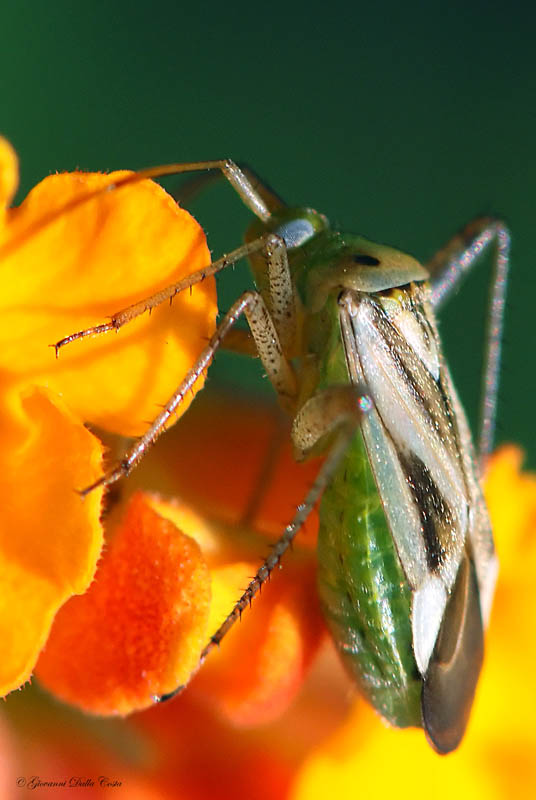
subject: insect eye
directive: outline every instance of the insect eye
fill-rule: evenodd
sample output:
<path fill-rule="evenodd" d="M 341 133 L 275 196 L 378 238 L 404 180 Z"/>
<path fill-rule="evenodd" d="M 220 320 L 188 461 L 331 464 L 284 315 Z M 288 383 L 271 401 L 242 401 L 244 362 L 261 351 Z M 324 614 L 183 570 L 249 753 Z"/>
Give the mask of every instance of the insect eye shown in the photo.
<path fill-rule="evenodd" d="M 274 232 L 284 239 L 287 248 L 299 247 L 315 235 L 315 229 L 309 219 L 298 218 L 289 221 L 279 226 Z"/>
<path fill-rule="evenodd" d="M 352 257 L 353 261 L 358 264 L 368 266 L 377 266 L 380 264 L 380 260 L 378 258 L 365 254 L 354 254 Z"/>

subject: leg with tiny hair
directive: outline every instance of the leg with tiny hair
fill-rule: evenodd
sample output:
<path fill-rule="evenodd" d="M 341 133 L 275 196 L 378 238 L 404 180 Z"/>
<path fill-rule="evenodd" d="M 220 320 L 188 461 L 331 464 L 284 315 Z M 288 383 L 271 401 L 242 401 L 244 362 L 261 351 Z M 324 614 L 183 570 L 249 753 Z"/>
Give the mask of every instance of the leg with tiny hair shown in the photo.
<path fill-rule="evenodd" d="M 264 221 L 268 220 L 271 215 L 273 202 L 271 198 L 273 193 L 256 178 L 254 182 L 230 159 L 208 161 L 177 163 L 142 169 L 136 172 L 119 179 L 115 184 L 109 185 L 108 189 L 113 188 L 117 189 L 141 180 L 158 178 L 201 171 L 214 170 L 219 170 L 235 190 L 245 205 L 257 216 Z"/>
<path fill-rule="evenodd" d="M 278 332 L 279 339 L 285 352 L 291 352 L 296 336 L 296 296 L 290 274 L 285 244 L 281 238 L 274 234 L 267 234 L 236 249 L 214 262 L 156 293 L 137 302 L 113 314 L 107 322 L 70 334 L 52 345 L 57 357 L 61 349 L 74 341 L 118 330 L 134 319 L 167 301 L 171 302 L 176 295 L 212 276 L 224 269 L 253 254 L 260 252 L 265 260 L 269 280 L 267 294 L 265 299 Z"/>
<path fill-rule="evenodd" d="M 196 196 L 205 190 L 207 186 L 225 177 L 225 172 L 206 171 L 200 174 L 192 175 L 178 186 L 168 191 L 181 207 L 189 204 Z M 242 173 L 246 182 L 250 184 L 248 194 L 257 194 L 271 213 L 286 206 L 278 194 L 260 178 L 256 172 L 243 162 L 236 166 Z"/>
<path fill-rule="evenodd" d="M 478 453 L 482 463 L 492 449 L 495 425 L 505 303 L 509 265 L 510 239 L 509 231 L 502 221 L 491 218 L 478 218 L 471 222 L 449 241 L 426 265 L 430 272 L 431 288 L 431 301 L 434 308 L 439 309 L 461 282 L 463 278 L 479 260 L 482 254 L 495 245 L 489 304 L 489 316 L 487 332 L 487 343 L 484 362 Z"/>
<path fill-rule="evenodd" d="M 276 391 L 283 406 L 288 408 L 294 402 L 297 390 L 295 374 L 280 345 L 276 329 L 262 297 L 256 292 L 250 291 L 244 293 L 233 305 L 229 311 L 223 318 L 197 362 L 187 374 L 173 395 L 147 430 L 128 450 L 119 464 L 81 492 L 83 497 L 98 486 L 109 486 L 121 478 L 127 476 L 138 463 L 164 430 L 170 418 L 180 406 L 185 396 L 192 388 L 200 376 L 207 368 L 227 333 L 242 315 L 246 317 L 254 339 L 258 353 L 269 378 Z"/>
<path fill-rule="evenodd" d="M 24 231 L 24 236 L 35 235 L 66 215 L 103 195 L 113 191 L 118 191 L 141 181 L 206 170 L 220 170 L 238 194 L 243 202 L 257 217 L 266 222 L 274 209 L 282 206 L 281 201 L 275 200 L 272 192 L 257 179 L 252 182 L 244 172 L 230 159 L 172 164 L 147 168 L 126 174 L 112 182 L 103 184 L 97 189 L 76 195 L 64 203 L 40 215 L 30 228 Z M 19 237 L 14 236 L 0 246 L 0 254 L 5 257 L 20 245 Z"/>

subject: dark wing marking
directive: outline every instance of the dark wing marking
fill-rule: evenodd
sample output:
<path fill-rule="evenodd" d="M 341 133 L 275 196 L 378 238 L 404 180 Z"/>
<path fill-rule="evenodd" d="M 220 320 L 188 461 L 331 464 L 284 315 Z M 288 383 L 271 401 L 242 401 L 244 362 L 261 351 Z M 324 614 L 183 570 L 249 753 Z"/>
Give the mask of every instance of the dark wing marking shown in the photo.
<path fill-rule="evenodd" d="M 466 537 L 469 514 L 469 497 L 456 429 L 453 425 L 451 408 L 441 381 L 439 363 L 435 354 L 436 341 L 431 328 L 423 325 L 423 312 L 415 313 L 409 301 L 405 306 L 391 302 L 386 310 L 378 299 L 365 294 L 347 292 L 348 301 L 341 311 L 341 321 L 350 375 L 367 384 L 379 419 L 364 423 L 363 432 L 386 513 L 405 573 L 416 590 L 432 569 L 440 576 L 447 590 L 454 584 Z M 418 532 L 412 532 L 388 505 L 395 473 L 401 471 L 417 518 Z M 381 457 L 390 461 L 390 470 L 380 467 L 377 452 L 387 448 L 381 437 L 390 439 L 393 447 Z M 415 537 L 418 533 L 424 542 L 425 562 L 416 565 Z M 412 345 L 400 331 L 405 328 L 411 331 Z"/>
<path fill-rule="evenodd" d="M 446 555 L 442 540 L 437 532 L 446 529 L 451 529 L 453 525 L 452 513 L 448 504 L 435 483 L 426 466 L 416 455 L 399 452 L 399 458 L 403 469 L 407 477 L 407 482 L 413 495 L 421 523 L 423 536 L 425 540 L 427 561 L 430 571 L 435 572 L 439 571 Z"/>

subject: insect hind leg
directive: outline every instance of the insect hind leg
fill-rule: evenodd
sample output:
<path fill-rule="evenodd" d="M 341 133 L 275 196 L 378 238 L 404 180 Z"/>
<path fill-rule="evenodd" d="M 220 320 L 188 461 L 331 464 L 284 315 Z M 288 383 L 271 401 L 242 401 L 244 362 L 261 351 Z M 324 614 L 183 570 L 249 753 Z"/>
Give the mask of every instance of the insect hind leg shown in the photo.
<path fill-rule="evenodd" d="M 306 402 L 297 416 L 293 425 L 292 436 L 297 450 L 304 455 L 326 435 L 333 431 L 336 435 L 315 480 L 303 501 L 297 508 L 293 518 L 241 596 L 223 622 L 211 637 L 201 652 L 198 667 L 202 665 L 210 653 L 223 639 L 268 580 L 306 521 L 334 473 L 353 435 L 363 416 L 371 407 L 371 401 L 367 393 L 351 385 L 332 388 L 319 393 Z M 162 702 L 172 699 L 186 687 L 180 686 L 174 691 L 155 699 Z M 326 414 L 323 426 L 320 421 L 322 414 Z"/>
<path fill-rule="evenodd" d="M 489 312 L 486 338 L 487 342 L 482 377 L 482 394 L 480 416 L 480 428 L 478 440 L 478 452 L 481 464 L 489 454 L 492 448 L 495 427 L 502 338 L 510 252 L 510 234 L 504 223 L 498 219 L 483 217 L 472 221 L 450 240 L 426 265 L 430 273 L 431 289 L 431 301 L 434 308 L 439 309 L 478 261 L 483 253 L 495 244 L 495 249 L 489 299 Z"/>

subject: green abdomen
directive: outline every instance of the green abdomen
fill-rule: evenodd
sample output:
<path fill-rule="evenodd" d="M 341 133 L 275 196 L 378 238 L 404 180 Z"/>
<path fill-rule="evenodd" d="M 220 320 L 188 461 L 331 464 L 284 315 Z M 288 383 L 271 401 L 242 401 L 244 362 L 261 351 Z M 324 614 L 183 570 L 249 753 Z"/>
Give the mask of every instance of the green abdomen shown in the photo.
<path fill-rule="evenodd" d="M 335 475 L 324 493 L 320 508 L 320 525 L 318 546 L 319 592 L 326 620 L 345 664 L 367 698 L 386 720 L 397 726 L 421 726 L 421 681 L 413 655 L 410 620 L 410 592 L 389 532 L 362 438 L 358 432 Z"/>
<path fill-rule="evenodd" d="M 388 527 L 361 433 L 357 431 L 334 476 L 324 491 L 320 507 L 320 524 L 318 546 L 318 580 L 320 597 L 327 623 L 346 666 L 366 697 L 386 720 L 397 726 L 421 726 L 421 695 L 422 683 L 413 654 L 410 618 L 411 594 Z M 348 383 L 349 379 L 345 355 L 341 340 L 337 299 L 333 297 L 328 300 L 320 313 L 309 320 L 308 347 L 319 365 L 317 390 Z"/>

